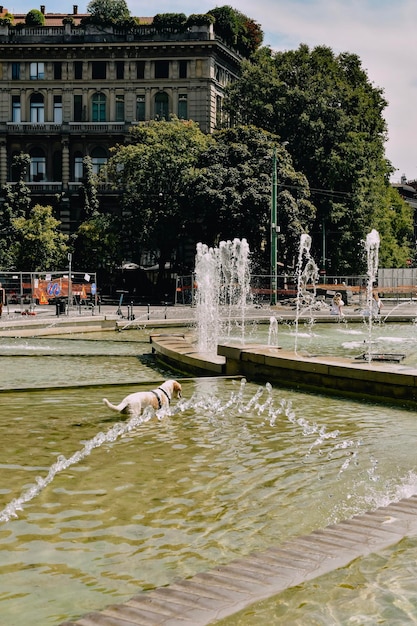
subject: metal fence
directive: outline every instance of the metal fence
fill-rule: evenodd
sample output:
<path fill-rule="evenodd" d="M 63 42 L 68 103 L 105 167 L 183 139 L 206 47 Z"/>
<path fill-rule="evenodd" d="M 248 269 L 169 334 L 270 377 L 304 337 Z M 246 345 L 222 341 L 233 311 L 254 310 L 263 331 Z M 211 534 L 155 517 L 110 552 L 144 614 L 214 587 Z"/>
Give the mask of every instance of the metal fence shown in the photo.
<path fill-rule="evenodd" d="M 22 308 L 30 308 L 36 305 L 60 305 L 63 313 L 66 308 L 77 305 L 97 305 L 98 293 L 96 279 L 96 273 L 82 272 L 67 272 L 0 272 L 0 286 L 2 290 L 3 305 L 18 305 Z"/>
<path fill-rule="evenodd" d="M 336 292 L 341 292 L 346 304 L 354 303 L 361 304 L 365 302 L 367 297 L 368 281 L 368 275 L 357 275 L 353 276 L 343 275 L 321 275 L 317 283 L 305 286 L 307 290 L 315 291 L 316 297 L 323 300 L 331 299 Z M 297 295 L 297 277 L 293 274 L 285 274 L 276 276 L 276 290 L 272 291 L 271 286 L 275 278 L 270 275 L 251 275 L 251 297 L 254 305 L 271 304 L 274 293 L 277 304 L 291 303 Z M 397 300 L 417 298 L 417 269 L 392 270 L 380 269 L 378 273 L 378 279 L 373 286 L 373 290 L 378 290 L 381 297 Z M 184 276 L 178 276 L 177 281 L 175 304 L 191 305 L 195 304 L 195 293 L 197 286 L 194 274 Z"/>

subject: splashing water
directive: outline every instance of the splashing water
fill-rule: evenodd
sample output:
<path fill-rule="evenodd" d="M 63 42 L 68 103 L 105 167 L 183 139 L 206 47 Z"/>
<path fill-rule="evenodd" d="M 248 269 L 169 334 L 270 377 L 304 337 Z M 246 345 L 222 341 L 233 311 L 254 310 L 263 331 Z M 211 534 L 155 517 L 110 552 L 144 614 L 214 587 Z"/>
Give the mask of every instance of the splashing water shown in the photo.
<path fill-rule="evenodd" d="M 311 256 L 310 252 L 312 240 L 310 236 L 306 234 L 301 234 L 298 259 L 296 270 L 297 280 L 297 294 L 296 307 L 295 330 L 295 340 L 294 351 L 297 355 L 298 341 L 298 330 L 299 318 L 302 311 L 301 307 L 303 307 L 303 311 L 310 309 L 310 312 L 315 301 L 316 289 L 316 285 L 319 276 L 318 267 Z M 307 289 L 308 284 L 313 285 L 313 293 L 309 292 Z"/>
<path fill-rule="evenodd" d="M 50 468 L 46 477 L 36 477 L 36 483 L 23 492 L 20 497 L 11 501 L 0 513 L 0 522 L 6 522 L 13 518 L 17 518 L 17 511 L 23 510 L 23 505 L 38 496 L 54 479 L 56 475 L 74 465 L 77 464 L 90 455 L 92 451 L 106 443 L 111 443 L 115 441 L 123 435 L 132 431 L 143 423 L 148 421 L 155 415 L 155 411 L 151 407 L 147 407 L 140 416 L 132 416 L 126 423 L 117 423 L 105 433 L 100 432 L 91 439 L 85 443 L 84 447 L 76 452 L 69 458 L 62 455 L 58 456 L 57 460 Z M 159 420 L 162 416 L 162 411 L 156 412 Z"/>
<path fill-rule="evenodd" d="M 374 229 L 366 236 L 367 270 L 367 299 L 368 321 L 368 361 L 372 361 L 371 347 L 372 349 L 372 336 L 373 314 L 373 307 L 374 303 L 373 292 L 373 286 L 377 276 L 379 256 L 379 250 L 380 240 L 379 233 Z"/>
<path fill-rule="evenodd" d="M 198 243 L 196 256 L 195 271 L 197 285 L 196 298 L 197 340 L 198 350 L 212 354 L 216 354 L 219 337 L 223 331 L 229 337 L 232 329 L 232 325 L 235 317 L 239 320 L 243 343 L 245 328 L 245 317 L 247 305 L 250 298 L 250 251 L 246 239 L 225 241 L 220 242 L 219 248 L 209 248 L 206 244 Z M 222 316 L 226 323 L 222 326 L 221 321 Z"/>
<path fill-rule="evenodd" d="M 268 345 L 271 346 L 278 346 L 278 322 L 276 317 L 271 315 L 270 320 L 268 335 Z"/>

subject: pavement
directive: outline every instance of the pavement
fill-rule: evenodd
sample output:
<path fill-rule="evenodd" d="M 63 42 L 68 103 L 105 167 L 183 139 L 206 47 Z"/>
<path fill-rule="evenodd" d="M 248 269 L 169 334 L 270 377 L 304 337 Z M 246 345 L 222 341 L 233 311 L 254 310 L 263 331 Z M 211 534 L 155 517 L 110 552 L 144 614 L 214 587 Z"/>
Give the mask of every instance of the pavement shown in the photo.
<path fill-rule="evenodd" d="M 106 304 L 94 307 L 86 306 L 74 306 L 67 310 L 58 313 L 55 305 L 40 305 L 29 307 L 16 305 L 4 306 L 0 321 L 0 335 L 17 328 L 24 329 L 37 328 L 44 326 L 52 328 L 75 326 L 80 327 L 98 325 L 115 326 L 119 328 L 154 325 L 158 323 L 162 326 L 171 324 L 184 325 L 195 323 L 197 311 L 196 306 L 184 305 L 124 305 L 120 308 L 117 304 L 111 305 Z M 247 321 L 261 321 L 268 322 L 272 316 L 279 320 L 295 321 L 297 314 L 295 306 L 290 304 L 271 306 L 267 303 L 261 306 L 257 305 L 248 306 L 244 316 Z M 417 318 L 417 301 L 406 299 L 393 299 L 385 302 L 379 320 L 386 321 L 408 322 Z M 330 307 L 317 305 L 316 310 L 302 309 L 297 313 L 302 320 L 314 318 L 316 322 L 336 323 L 341 319 L 330 313 Z M 356 305 L 344 306 L 344 320 L 363 322 L 363 307 Z M 241 319 L 240 310 L 236 310 L 232 317 Z"/>

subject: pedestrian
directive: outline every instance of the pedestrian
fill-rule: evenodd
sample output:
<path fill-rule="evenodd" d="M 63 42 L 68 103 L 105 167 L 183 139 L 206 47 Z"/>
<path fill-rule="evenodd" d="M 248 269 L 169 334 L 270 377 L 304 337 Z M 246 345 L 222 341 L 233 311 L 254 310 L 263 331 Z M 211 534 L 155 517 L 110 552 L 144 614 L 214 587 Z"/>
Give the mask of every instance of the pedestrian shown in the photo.
<path fill-rule="evenodd" d="M 344 303 L 340 292 L 336 292 L 332 300 L 331 314 L 333 315 L 337 315 L 340 317 L 344 317 L 343 309 Z"/>

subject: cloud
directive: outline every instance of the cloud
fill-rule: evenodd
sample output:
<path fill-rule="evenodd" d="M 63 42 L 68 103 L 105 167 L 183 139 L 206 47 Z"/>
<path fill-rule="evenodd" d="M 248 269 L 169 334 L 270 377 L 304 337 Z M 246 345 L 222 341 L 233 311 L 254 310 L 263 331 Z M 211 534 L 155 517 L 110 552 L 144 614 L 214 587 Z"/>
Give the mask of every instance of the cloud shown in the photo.
<path fill-rule="evenodd" d="M 384 113 L 388 126 L 387 156 L 397 170 L 393 178 L 397 181 L 404 172 L 408 178 L 417 178 L 417 161 L 412 130 L 416 127 L 417 115 L 415 104 L 417 100 L 417 38 L 415 32 L 417 21 L 417 3 L 413 0 L 259 0 L 219 1 L 213 0 L 160 0 L 151 6 L 145 4 L 140 0 L 127 0 L 132 15 L 152 15 L 165 12 L 202 13 L 217 6 L 229 5 L 233 6 L 259 23 L 265 34 L 264 43 L 276 50 L 296 49 L 302 42 L 312 48 L 318 45 L 328 45 L 335 53 L 350 52 L 358 55 L 371 83 L 383 89 L 385 97 L 389 104 Z M 34 7 L 28 0 L 24 0 L 16 11 L 25 12 Z M 84 12 L 88 3 L 79 4 L 79 11 Z M 72 4 L 62 10 L 72 10 Z"/>

